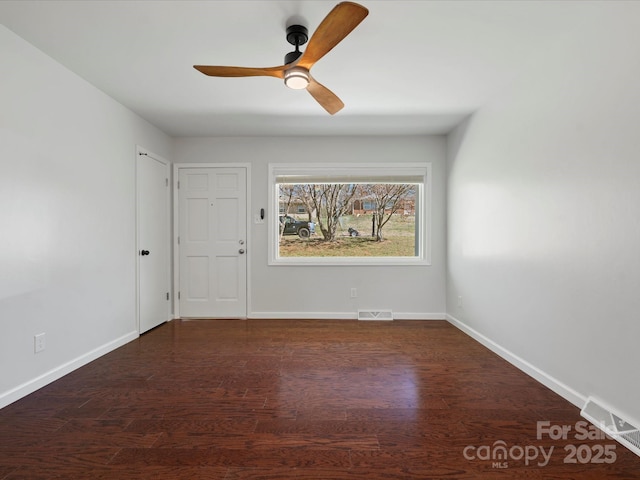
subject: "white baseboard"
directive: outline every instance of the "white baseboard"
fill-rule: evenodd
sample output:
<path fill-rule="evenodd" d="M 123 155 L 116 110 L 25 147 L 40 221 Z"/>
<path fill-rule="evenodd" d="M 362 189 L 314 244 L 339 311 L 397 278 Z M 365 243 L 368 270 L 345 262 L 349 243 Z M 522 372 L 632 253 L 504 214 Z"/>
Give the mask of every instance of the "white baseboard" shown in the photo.
<path fill-rule="evenodd" d="M 587 398 L 535 366 L 506 349 L 451 315 L 447 315 L 447 320 L 453 325 L 485 346 L 501 357 L 573 404 L 579 408 L 582 408 Z"/>
<path fill-rule="evenodd" d="M 357 312 L 252 312 L 247 315 L 248 319 L 316 319 L 320 320 L 325 319 L 331 320 L 335 319 L 340 320 L 356 320 L 358 316 Z M 447 320 L 446 313 L 422 313 L 400 312 L 393 312 L 393 318 L 396 320 Z"/>
<path fill-rule="evenodd" d="M 394 319 L 397 320 L 446 320 L 446 313 L 420 313 L 398 312 L 399 313 L 394 312 Z"/>
<path fill-rule="evenodd" d="M 250 312 L 247 316 L 248 319 L 335 319 L 340 320 L 357 319 L 357 312 Z"/>
<path fill-rule="evenodd" d="M 0 409 L 28 395 L 84 365 L 139 337 L 138 331 L 133 331 L 61 365 L 52 369 L 45 373 L 6 392 L 0 393 Z"/>

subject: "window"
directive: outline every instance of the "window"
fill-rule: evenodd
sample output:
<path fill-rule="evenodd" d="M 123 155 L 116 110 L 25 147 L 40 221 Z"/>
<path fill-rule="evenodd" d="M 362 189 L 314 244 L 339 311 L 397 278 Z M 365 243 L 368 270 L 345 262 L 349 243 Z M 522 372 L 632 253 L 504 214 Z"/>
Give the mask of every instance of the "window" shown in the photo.
<path fill-rule="evenodd" d="M 430 210 L 428 200 L 430 193 L 430 163 L 372 164 L 364 163 L 342 164 L 269 164 L 270 212 L 280 212 L 269 223 L 269 263 L 273 265 L 355 265 L 424 265 L 429 263 L 428 236 L 430 221 Z"/>

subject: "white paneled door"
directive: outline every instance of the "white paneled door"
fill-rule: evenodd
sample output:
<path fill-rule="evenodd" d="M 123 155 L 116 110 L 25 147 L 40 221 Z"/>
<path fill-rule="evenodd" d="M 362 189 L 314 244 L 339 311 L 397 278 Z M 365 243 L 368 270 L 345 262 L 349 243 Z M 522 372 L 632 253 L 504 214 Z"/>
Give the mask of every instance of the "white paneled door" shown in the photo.
<path fill-rule="evenodd" d="M 208 318 L 246 318 L 247 282 L 246 276 L 247 204 L 247 169 L 243 167 L 214 167 L 188 168 L 179 168 L 178 202 L 179 228 L 179 311 L 181 317 Z"/>
<path fill-rule="evenodd" d="M 169 319 L 170 303 L 169 299 L 170 285 L 170 209 L 169 168 L 168 163 L 143 152 L 138 152 L 136 177 L 137 182 L 138 278 L 138 306 L 139 332 L 143 333 Z"/>

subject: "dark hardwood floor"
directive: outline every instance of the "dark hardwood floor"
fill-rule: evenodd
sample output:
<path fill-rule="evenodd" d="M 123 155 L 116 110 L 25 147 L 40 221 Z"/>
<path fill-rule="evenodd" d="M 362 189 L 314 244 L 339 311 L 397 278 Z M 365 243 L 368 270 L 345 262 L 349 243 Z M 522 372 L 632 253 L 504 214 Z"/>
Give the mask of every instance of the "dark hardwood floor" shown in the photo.
<path fill-rule="evenodd" d="M 86 479 L 367 479 L 640 479 L 640 458 L 612 439 L 575 439 L 582 424 L 578 409 L 442 320 L 379 322 L 296 320 L 202 320 L 170 322 L 9 406 L 0 411 L 0 480 Z M 537 423 L 547 421 L 550 428 L 572 427 L 566 439 L 553 440 L 545 433 L 538 438 Z"/>

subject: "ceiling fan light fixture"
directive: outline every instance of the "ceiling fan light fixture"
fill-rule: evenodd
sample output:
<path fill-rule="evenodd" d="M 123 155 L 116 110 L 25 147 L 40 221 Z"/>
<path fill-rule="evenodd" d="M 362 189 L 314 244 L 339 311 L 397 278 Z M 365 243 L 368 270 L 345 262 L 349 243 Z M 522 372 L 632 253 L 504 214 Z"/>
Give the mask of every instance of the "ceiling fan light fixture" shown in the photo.
<path fill-rule="evenodd" d="M 195 69 L 208 76 L 217 77 L 251 77 L 258 76 L 273 77 L 284 80 L 285 86 L 297 90 L 306 89 L 313 98 L 332 116 L 344 107 L 344 103 L 330 90 L 318 82 L 310 74 L 310 70 L 313 66 L 351 33 L 364 19 L 368 14 L 368 9 L 352 1 L 340 1 L 326 16 L 320 23 L 310 39 L 306 27 L 296 23 L 287 27 L 287 42 L 295 46 L 295 51 L 287 53 L 283 65 L 262 68 L 226 66 L 194 65 Z M 309 42 L 304 52 L 300 52 L 299 47 Z"/>
<path fill-rule="evenodd" d="M 284 72 L 284 82 L 286 86 L 292 89 L 306 89 L 310 82 L 309 75 L 309 71 L 302 67 L 292 67 Z"/>

